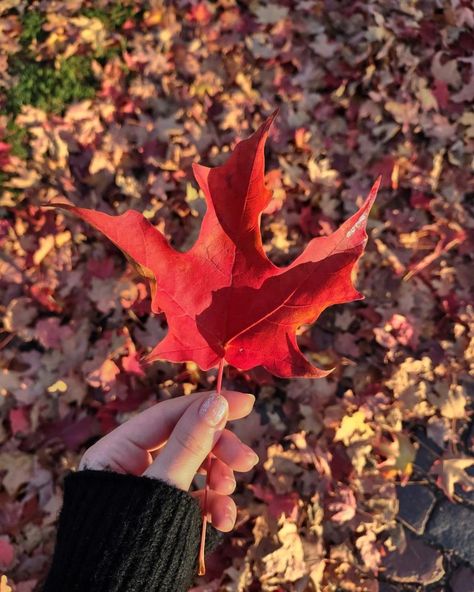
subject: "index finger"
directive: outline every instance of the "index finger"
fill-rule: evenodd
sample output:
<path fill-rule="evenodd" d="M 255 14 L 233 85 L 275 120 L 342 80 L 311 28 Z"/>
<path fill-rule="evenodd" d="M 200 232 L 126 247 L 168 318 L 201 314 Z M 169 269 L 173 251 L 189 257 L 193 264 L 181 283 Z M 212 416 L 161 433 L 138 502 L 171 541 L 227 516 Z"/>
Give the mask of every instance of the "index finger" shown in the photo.
<path fill-rule="evenodd" d="M 150 451 L 158 448 L 167 441 L 174 427 L 187 408 L 196 400 L 207 397 L 211 391 L 199 392 L 160 402 L 145 410 L 118 427 L 101 439 L 109 441 L 116 438 L 129 440 L 142 449 Z M 229 406 L 228 420 L 235 420 L 246 416 L 251 412 L 255 399 L 254 395 L 235 391 L 222 390 L 220 394 L 226 398 Z"/>

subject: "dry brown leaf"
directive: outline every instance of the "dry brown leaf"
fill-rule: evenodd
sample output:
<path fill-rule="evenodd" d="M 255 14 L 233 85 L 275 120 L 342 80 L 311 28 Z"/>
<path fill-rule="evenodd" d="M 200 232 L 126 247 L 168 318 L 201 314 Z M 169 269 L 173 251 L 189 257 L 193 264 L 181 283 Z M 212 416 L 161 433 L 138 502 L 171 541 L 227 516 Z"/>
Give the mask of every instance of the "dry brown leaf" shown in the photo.
<path fill-rule="evenodd" d="M 430 471 L 437 476 L 437 485 L 442 489 L 449 499 L 453 501 L 455 494 L 455 485 L 458 484 L 466 491 L 472 491 L 474 488 L 474 477 L 467 474 L 466 470 L 474 465 L 474 458 L 449 457 L 448 456 L 436 461 Z"/>

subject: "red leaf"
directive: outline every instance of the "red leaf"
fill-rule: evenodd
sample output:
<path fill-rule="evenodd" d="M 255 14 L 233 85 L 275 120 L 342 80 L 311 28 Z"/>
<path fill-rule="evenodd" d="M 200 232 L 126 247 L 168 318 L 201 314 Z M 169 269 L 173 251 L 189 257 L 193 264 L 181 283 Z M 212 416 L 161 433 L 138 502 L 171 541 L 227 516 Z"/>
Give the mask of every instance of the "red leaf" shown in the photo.
<path fill-rule="evenodd" d="M 9 417 L 11 428 L 12 433 L 15 437 L 19 432 L 24 434 L 29 432 L 30 426 L 30 422 L 29 409 L 25 407 L 11 409 L 9 413 Z"/>
<path fill-rule="evenodd" d="M 129 211 L 119 216 L 112 216 L 91 210 L 64 205 L 103 233 L 133 260 L 149 278 L 157 281 L 153 291 L 152 310 L 166 313 L 169 330 L 167 335 L 149 355 L 148 360 L 164 359 L 177 362 L 194 360 L 204 371 L 216 366 L 223 357 L 232 366 L 245 370 L 261 365 L 277 376 L 286 377 L 294 376 L 321 377 L 329 373 L 312 366 L 299 350 L 296 340 L 296 329 L 303 324 L 314 322 L 327 306 L 364 298 L 353 286 L 351 273 L 366 244 L 366 220 L 380 183 L 378 178 L 362 207 L 336 231 L 328 236 L 313 239 L 302 254 L 286 268 L 278 268 L 265 256 L 259 227 L 261 214 L 271 200 L 271 193 L 264 184 L 264 145 L 273 119 L 273 115 L 249 138 L 239 143 L 225 164 L 215 168 L 194 164 L 194 174 L 206 198 L 207 208 L 198 239 L 187 253 L 177 252 L 168 244 L 164 236 L 137 211 Z"/>
<path fill-rule="evenodd" d="M 76 450 L 85 442 L 91 438 L 99 435 L 99 426 L 97 420 L 93 417 L 87 415 L 78 419 L 74 413 L 69 413 L 67 416 L 57 421 L 48 424 L 43 427 L 43 432 L 47 443 L 54 439 L 58 439 L 64 443 L 67 449 L 72 450 Z"/>
<path fill-rule="evenodd" d="M 0 170 L 8 164 L 10 160 L 10 152 L 11 146 L 8 144 L 1 141 L 0 142 Z"/>
<path fill-rule="evenodd" d="M 202 25 L 206 24 L 211 20 L 212 14 L 209 9 L 206 3 L 202 2 L 192 7 L 188 15 L 189 20 L 194 21 Z"/>
<path fill-rule="evenodd" d="M 8 536 L 0 536 L 0 568 L 5 569 L 9 568 L 13 562 L 15 555 L 15 551 L 12 545 Z"/>
<path fill-rule="evenodd" d="M 287 494 L 278 494 L 270 489 L 264 487 L 257 483 L 256 485 L 250 484 L 249 487 L 257 498 L 265 502 L 268 506 L 269 514 L 277 520 L 280 518 L 282 513 L 288 518 L 296 523 L 298 516 L 298 510 L 300 497 L 298 493 L 293 491 Z"/>

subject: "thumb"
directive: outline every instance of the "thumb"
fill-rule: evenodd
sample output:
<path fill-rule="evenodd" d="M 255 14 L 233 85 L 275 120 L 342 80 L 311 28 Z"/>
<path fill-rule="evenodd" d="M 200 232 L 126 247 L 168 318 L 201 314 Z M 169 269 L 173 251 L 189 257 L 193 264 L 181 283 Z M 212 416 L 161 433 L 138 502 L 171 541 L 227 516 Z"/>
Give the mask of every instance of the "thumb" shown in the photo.
<path fill-rule="evenodd" d="M 203 398 L 199 399 L 188 407 L 176 424 L 165 446 L 154 461 L 143 474 L 150 477 L 160 478 L 171 483 L 181 489 L 188 491 L 195 474 L 216 443 L 225 427 L 228 415 L 228 403 L 225 397 L 214 392 Z"/>

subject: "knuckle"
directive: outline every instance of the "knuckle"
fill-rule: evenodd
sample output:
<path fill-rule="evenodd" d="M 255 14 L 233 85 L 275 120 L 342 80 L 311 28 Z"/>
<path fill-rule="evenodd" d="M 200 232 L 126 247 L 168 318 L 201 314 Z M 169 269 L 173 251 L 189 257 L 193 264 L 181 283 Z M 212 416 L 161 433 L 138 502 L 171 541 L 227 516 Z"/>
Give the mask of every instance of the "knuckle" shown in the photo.
<path fill-rule="evenodd" d="M 207 449 L 204 442 L 200 439 L 190 430 L 181 430 L 176 432 L 175 437 L 177 444 L 190 455 L 197 458 L 201 458 L 207 454 Z"/>

